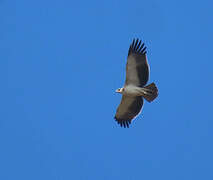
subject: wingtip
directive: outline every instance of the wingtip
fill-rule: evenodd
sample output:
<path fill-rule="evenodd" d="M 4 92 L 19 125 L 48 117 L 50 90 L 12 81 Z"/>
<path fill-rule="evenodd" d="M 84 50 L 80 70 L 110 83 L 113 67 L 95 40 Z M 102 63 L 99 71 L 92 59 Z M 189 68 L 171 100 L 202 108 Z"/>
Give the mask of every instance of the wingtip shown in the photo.
<path fill-rule="evenodd" d="M 138 38 L 133 38 L 133 40 L 130 46 L 128 54 L 129 55 L 133 53 L 145 55 L 146 53 L 146 47 L 144 47 L 144 43 L 141 42 L 143 41 Z"/>
<path fill-rule="evenodd" d="M 125 128 L 129 128 L 130 124 L 131 124 L 131 120 L 124 120 L 120 119 L 115 116 L 114 118 L 116 121 L 120 126 Z"/>

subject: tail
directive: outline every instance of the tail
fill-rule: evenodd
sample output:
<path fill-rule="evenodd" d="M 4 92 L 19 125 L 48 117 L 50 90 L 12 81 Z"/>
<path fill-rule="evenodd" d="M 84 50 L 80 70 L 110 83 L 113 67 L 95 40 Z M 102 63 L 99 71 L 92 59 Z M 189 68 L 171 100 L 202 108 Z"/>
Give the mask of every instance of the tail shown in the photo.
<path fill-rule="evenodd" d="M 148 102 L 152 102 L 158 95 L 158 90 L 155 84 L 156 83 L 152 83 L 148 85 L 144 87 L 143 86 L 143 90 L 144 90 L 142 95 Z"/>

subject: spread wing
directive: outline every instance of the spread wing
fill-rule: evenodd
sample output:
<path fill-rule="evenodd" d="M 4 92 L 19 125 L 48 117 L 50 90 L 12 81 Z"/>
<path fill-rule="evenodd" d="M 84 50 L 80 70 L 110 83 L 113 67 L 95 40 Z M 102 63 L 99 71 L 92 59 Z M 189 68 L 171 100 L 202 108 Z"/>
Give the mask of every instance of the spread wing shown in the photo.
<path fill-rule="evenodd" d="M 138 38 L 135 42 L 135 38 L 129 48 L 129 49 L 126 67 L 126 77 L 125 86 L 131 84 L 139 87 L 143 87 L 147 82 L 149 77 L 149 66 L 147 62 L 146 53 L 146 47 L 144 47 L 144 42 L 142 45 L 141 43 L 141 39 L 139 42 Z"/>
<path fill-rule="evenodd" d="M 123 95 L 122 98 L 121 102 L 117 109 L 115 117 L 116 121 L 122 126 L 127 127 L 129 127 L 130 122 L 131 124 L 132 119 L 136 117 L 139 113 L 140 112 L 143 105 L 143 98 L 138 96 L 136 97 L 132 97 Z"/>

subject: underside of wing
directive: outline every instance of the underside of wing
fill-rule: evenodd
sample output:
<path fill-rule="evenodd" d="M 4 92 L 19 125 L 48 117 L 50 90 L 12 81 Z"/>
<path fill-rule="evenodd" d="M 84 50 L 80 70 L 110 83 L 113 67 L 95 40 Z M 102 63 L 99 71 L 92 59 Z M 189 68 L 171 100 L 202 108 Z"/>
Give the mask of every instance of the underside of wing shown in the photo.
<path fill-rule="evenodd" d="M 126 67 L 126 78 L 125 85 L 129 85 L 130 84 L 137 86 L 142 87 L 147 83 L 149 76 L 149 66 L 147 62 L 146 53 L 146 47 L 144 47 L 144 43 L 142 43 L 141 39 L 140 42 L 137 38 L 137 40 L 134 39 L 129 49 Z"/>
<path fill-rule="evenodd" d="M 123 94 L 121 102 L 118 108 L 117 109 L 115 117 L 116 121 L 122 126 L 120 127 L 129 127 L 129 124 L 131 124 L 131 122 L 139 113 L 140 112 L 143 105 L 143 98 L 141 97 L 136 97 L 124 96 Z"/>

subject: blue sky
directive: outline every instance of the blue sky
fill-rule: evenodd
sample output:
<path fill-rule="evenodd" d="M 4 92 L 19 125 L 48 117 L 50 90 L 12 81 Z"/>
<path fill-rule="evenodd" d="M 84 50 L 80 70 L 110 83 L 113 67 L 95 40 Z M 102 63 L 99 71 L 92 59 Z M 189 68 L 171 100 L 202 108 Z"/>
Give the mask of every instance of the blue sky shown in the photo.
<path fill-rule="evenodd" d="M 0 34 L 0 61 L 3 86 L 1 90 L 0 151 L 0 179 L 5 180 L 19 179 L 24 180 L 118 180 L 134 180 L 139 179 L 154 180 L 158 179 L 169 180 L 213 180 L 213 130 L 213 117 L 212 113 L 213 101 L 213 74 L 212 69 L 213 63 L 212 44 L 213 40 L 212 9 L 213 4 L 210 0 L 196 1 L 180 1 L 159 0 L 141 1 L 137 0 L 129 1 L 113 0 L 103 1 L 93 0 L 89 1 L 47 0 L 28 1 L 26 0 L 12 1 L 0 0 L 0 19 L 1 23 Z M 159 97 L 151 104 L 145 102 L 141 115 L 134 121 L 129 129 L 120 128 L 113 119 L 117 107 L 122 97 L 113 91 L 123 85 L 125 78 L 125 67 L 127 54 L 130 43 L 135 36 L 141 39 L 146 43 L 149 63 L 151 67 L 150 82 L 155 82 L 159 89 Z"/>

